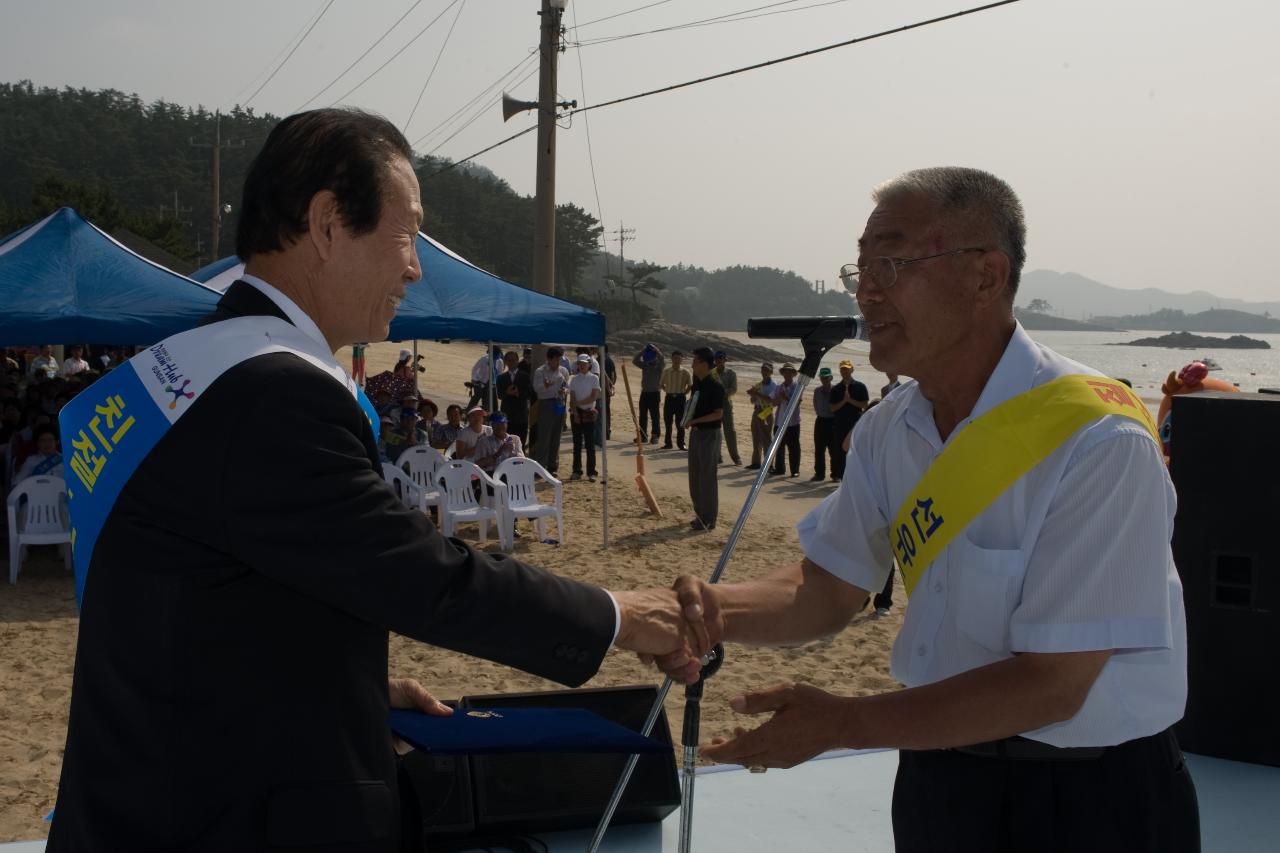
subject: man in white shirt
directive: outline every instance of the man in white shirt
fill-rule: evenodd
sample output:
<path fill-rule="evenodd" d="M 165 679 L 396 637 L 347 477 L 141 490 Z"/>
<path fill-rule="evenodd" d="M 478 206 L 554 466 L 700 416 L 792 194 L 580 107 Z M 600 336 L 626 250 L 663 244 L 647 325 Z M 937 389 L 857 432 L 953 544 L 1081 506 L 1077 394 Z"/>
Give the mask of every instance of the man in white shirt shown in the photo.
<path fill-rule="evenodd" d="M 896 748 L 901 755 L 892 811 L 897 851 L 984 850 L 1199 851 L 1198 816 L 1194 788 L 1170 728 L 1183 714 L 1186 696 L 1186 638 L 1181 586 L 1169 548 L 1176 500 L 1157 444 L 1144 425 L 1119 413 L 1088 421 L 960 527 L 917 578 L 892 655 L 892 672 L 907 688 L 867 697 L 837 696 L 807 685 L 786 684 L 730 700 L 736 712 L 774 715 L 760 727 L 703 750 L 713 760 L 784 768 L 835 747 Z M 803 559 L 754 582 L 711 587 L 690 577 L 676 582 L 684 604 L 703 603 L 713 636 L 723 627 L 726 640 L 759 644 L 799 643 L 843 629 L 893 567 L 889 529 L 931 463 L 992 408 L 1063 376 L 1098 373 L 1034 343 L 1014 320 L 1012 306 L 1026 251 L 1022 205 L 1005 182 L 978 170 L 947 167 L 908 173 L 880 187 L 859 245 L 859 260 L 842 274 L 870 325 L 871 363 L 880 370 L 914 377 L 861 418 L 841 487 L 798 524 Z"/>
<path fill-rule="evenodd" d="M 60 375 L 64 377 L 70 377 L 89 369 L 89 363 L 82 358 L 83 348 L 78 345 L 72 345 L 69 357 L 65 359 L 61 368 Z"/>
<path fill-rule="evenodd" d="M 484 424 L 486 412 L 482 406 L 477 405 L 468 410 L 467 415 L 468 424 L 464 429 L 460 430 L 455 441 L 454 459 L 467 459 L 473 456 L 479 439 L 483 436 L 491 435 L 492 431 L 490 427 Z"/>
<path fill-rule="evenodd" d="M 547 349 L 546 363 L 534 370 L 532 383 L 537 400 L 537 438 L 533 448 L 532 457 L 551 473 L 556 473 L 558 469 L 559 450 L 565 410 L 564 400 L 570 374 L 561 364 L 563 350 L 557 346 Z"/>
<path fill-rule="evenodd" d="M 595 482 L 597 475 L 594 433 L 598 415 L 597 401 L 600 397 L 601 386 L 599 376 L 592 372 L 592 357 L 586 353 L 578 353 L 575 362 L 577 372 L 569 379 L 568 386 L 571 403 L 570 413 L 573 442 L 573 471 L 570 479 L 579 480 L 583 476 L 582 453 L 585 444 L 587 460 L 587 474 L 590 481 Z"/>
<path fill-rule="evenodd" d="M 33 359 L 28 368 L 28 377 L 33 380 L 40 381 L 56 378 L 59 371 L 59 364 L 54 354 L 52 345 L 42 345 L 40 355 Z"/>

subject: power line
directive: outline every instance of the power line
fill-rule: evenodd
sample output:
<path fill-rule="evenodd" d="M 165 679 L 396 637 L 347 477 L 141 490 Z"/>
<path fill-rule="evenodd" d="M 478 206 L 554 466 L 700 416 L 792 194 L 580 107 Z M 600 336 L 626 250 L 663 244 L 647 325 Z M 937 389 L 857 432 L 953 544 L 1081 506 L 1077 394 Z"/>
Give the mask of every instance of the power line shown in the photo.
<path fill-rule="evenodd" d="M 601 37 L 584 41 L 575 42 L 575 46 L 590 46 L 647 35 L 721 23 L 728 23 L 750 13 L 783 6 L 792 5 L 800 0 L 781 0 L 772 3 L 706 18 L 651 30 L 632 33 Z M 800 10 L 782 10 L 786 12 Z"/>
<path fill-rule="evenodd" d="M 565 114 L 569 116 L 588 111 L 672 91 L 758 69 L 820 54 L 831 50 L 869 41 L 1012 4 L 1021 0 L 1000 0 L 988 4 L 913 23 L 814 49 L 742 67 L 673 85 L 571 110 Z"/>
<path fill-rule="evenodd" d="M 268 72 L 300 37 L 307 28 L 313 25 L 323 11 L 319 11 L 305 22 L 267 64 L 239 90 L 231 100 L 234 103 L 253 86 L 256 81 Z"/>
<path fill-rule="evenodd" d="M 312 103 L 327 91 L 358 64 L 388 36 L 411 13 L 421 4 L 422 0 L 416 0 L 410 8 L 404 13 L 386 30 L 358 57 L 338 75 L 318 92 L 293 111 L 298 112 Z"/>
<path fill-rule="evenodd" d="M 1021 0 L 999 0 L 999 1 L 863 36 L 826 46 L 746 66 L 685 82 L 571 110 L 564 114 L 568 116 L 676 90 L 797 59 L 808 57 L 839 48 L 873 40 L 1012 4 Z M 441 169 L 432 174 L 438 174 L 486 153 L 536 128 L 535 125 Z"/>
<path fill-rule="evenodd" d="M 458 21 L 466 5 L 466 0 L 462 0 L 454 19 L 447 33 L 430 71 L 421 89 L 404 127 L 406 133 L 429 84 L 443 56 Z"/>
<path fill-rule="evenodd" d="M 288 62 L 297 50 L 304 42 L 333 4 L 335 0 L 329 0 L 324 8 L 299 40 L 270 75 L 254 92 L 245 102 L 245 106 L 249 105 L 262 90 Z"/>
<path fill-rule="evenodd" d="M 496 87 L 500 85 L 508 78 L 519 72 L 522 66 L 538 56 L 538 51 L 534 49 L 520 61 L 483 90 L 469 100 L 461 107 L 430 130 L 413 142 L 411 146 L 416 147 L 425 140 L 436 135 L 438 131 L 450 124 L 461 114 L 472 106 Z"/>
<path fill-rule="evenodd" d="M 464 131 L 477 120 L 488 112 L 491 107 L 495 105 L 501 100 L 501 95 L 499 97 L 485 102 L 483 106 L 474 113 L 470 119 L 428 152 L 428 155 L 432 155 L 451 140 Z M 538 71 L 537 66 L 528 72 L 522 79 L 514 85 L 518 86 Z"/>
<path fill-rule="evenodd" d="M 603 223 L 604 219 L 594 162 L 588 116 L 584 116 L 584 122 L 590 170 L 597 207 L 598 222 Z M 587 102 L 587 97 L 585 93 L 585 74 L 581 51 L 577 55 L 579 67 L 581 96 L 585 106 Z M 601 244 L 605 251 L 606 265 L 607 263 L 607 246 L 604 241 L 604 234 L 602 229 L 601 234 Z M 575 5 L 572 13 L 574 22 L 574 29 L 577 29 Z"/>
<path fill-rule="evenodd" d="M 646 5 L 592 20 L 581 25 L 575 24 L 571 29 L 575 30 L 586 27 L 609 20 L 631 14 L 671 2 L 673 0 L 657 0 L 657 2 L 653 2 Z"/>
<path fill-rule="evenodd" d="M 371 79 L 379 73 L 389 64 L 397 58 L 442 18 L 446 12 L 460 1 L 454 0 L 447 6 L 408 42 L 359 83 L 332 103 L 340 103 L 364 85 Z"/>
<path fill-rule="evenodd" d="M 538 125 L 534 124 L 486 148 L 458 161 L 451 163 L 432 173 L 427 177 L 433 177 L 443 173 L 499 147 L 524 135 L 537 129 Z"/>

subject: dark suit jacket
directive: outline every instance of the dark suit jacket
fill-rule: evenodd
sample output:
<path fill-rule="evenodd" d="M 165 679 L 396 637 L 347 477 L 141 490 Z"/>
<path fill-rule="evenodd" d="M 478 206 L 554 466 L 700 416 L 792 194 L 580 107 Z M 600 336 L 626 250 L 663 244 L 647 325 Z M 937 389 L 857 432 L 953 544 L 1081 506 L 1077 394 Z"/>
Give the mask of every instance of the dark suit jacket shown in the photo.
<path fill-rule="evenodd" d="M 393 851 L 398 845 L 396 776 L 388 726 L 388 632 L 496 661 L 574 686 L 594 674 L 612 638 L 615 616 L 607 592 L 445 539 L 422 513 L 406 509 L 383 482 L 371 426 L 348 391 L 319 369 L 288 353 L 257 356 L 222 374 L 163 437 L 126 484 L 100 534 L 88 574 L 81 617 L 66 752 L 48 851 L 239 851 L 316 847 L 328 851 Z M 268 298 L 246 283 L 230 287 L 209 321 L 279 312 Z"/>

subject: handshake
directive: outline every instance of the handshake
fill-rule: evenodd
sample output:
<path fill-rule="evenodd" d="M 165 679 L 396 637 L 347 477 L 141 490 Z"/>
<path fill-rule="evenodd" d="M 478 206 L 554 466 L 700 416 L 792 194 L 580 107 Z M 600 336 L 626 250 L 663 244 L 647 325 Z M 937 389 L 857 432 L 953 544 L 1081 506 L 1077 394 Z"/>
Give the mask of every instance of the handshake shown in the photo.
<path fill-rule="evenodd" d="M 612 593 L 619 609 L 620 623 L 614 646 L 638 653 L 643 662 L 655 664 L 675 681 L 685 684 L 695 683 L 699 678 L 702 657 L 724 636 L 724 620 L 713 587 L 705 582 L 686 576 L 678 579 L 670 590 L 648 589 Z"/>

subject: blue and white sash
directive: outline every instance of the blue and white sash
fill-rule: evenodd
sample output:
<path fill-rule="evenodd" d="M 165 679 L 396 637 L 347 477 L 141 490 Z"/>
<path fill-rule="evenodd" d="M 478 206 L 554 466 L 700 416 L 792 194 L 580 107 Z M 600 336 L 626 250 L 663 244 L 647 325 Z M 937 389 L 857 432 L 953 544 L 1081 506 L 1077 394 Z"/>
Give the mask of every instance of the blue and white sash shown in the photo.
<path fill-rule="evenodd" d="M 355 397 L 369 419 L 377 440 L 380 420 L 365 394 L 321 345 L 289 323 L 274 317 L 257 316 L 231 319 L 177 334 L 143 351 L 110 372 L 71 400 L 62 410 L 59 417 L 66 466 L 77 601 L 82 604 L 85 581 L 97 539 L 117 497 L 137 467 L 171 427 L 224 372 L 246 360 L 269 353 L 289 352 L 329 374 Z"/>

